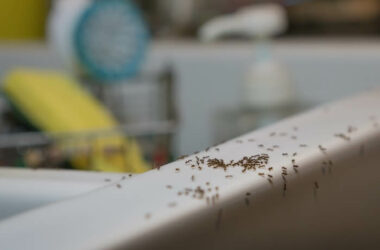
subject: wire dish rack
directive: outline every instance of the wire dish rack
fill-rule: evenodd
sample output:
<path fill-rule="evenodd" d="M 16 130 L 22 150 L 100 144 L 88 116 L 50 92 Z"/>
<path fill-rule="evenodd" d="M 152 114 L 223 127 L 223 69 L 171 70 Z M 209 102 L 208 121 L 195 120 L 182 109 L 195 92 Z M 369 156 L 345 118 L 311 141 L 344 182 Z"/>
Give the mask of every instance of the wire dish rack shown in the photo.
<path fill-rule="evenodd" d="M 91 164 L 91 154 L 94 143 L 97 139 L 123 135 L 127 138 L 135 139 L 140 147 L 145 159 L 151 163 L 152 167 L 162 165 L 168 162 L 172 158 L 171 153 L 171 139 L 176 130 L 176 121 L 158 121 L 156 122 L 136 123 L 108 129 L 69 133 L 52 133 L 48 134 L 41 132 L 6 133 L 0 134 L 0 166 L 10 166 L 40 168 L 70 168 L 69 160 L 78 155 L 86 155 L 88 158 L 88 163 Z M 126 153 L 127 147 L 107 147 L 106 145 L 101 153 L 105 155 L 109 155 L 117 153 Z M 61 147 L 62 144 L 71 145 L 67 147 Z"/>
<path fill-rule="evenodd" d="M 117 84 L 100 84 L 86 78 L 80 78 L 80 82 L 110 111 L 121 125 L 112 129 L 90 130 L 77 132 L 59 133 L 30 132 L 32 128 L 21 123 L 14 111 L 5 98 L 0 95 L 0 166 L 17 167 L 48 168 L 72 168 L 71 160 L 79 155 L 83 158 L 88 158 L 85 161 L 86 169 L 95 169 L 92 160 L 94 147 L 99 155 L 99 146 L 98 141 L 107 141 L 111 137 L 123 138 L 127 141 L 136 141 L 145 159 L 154 167 L 168 163 L 173 158 L 172 147 L 172 139 L 177 127 L 178 121 L 174 98 L 175 88 L 175 75 L 170 64 L 156 72 L 145 72 L 136 77 Z M 100 154 L 106 158 L 115 154 L 127 155 L 129 148 L 122 143 L 100 146 Z"/>

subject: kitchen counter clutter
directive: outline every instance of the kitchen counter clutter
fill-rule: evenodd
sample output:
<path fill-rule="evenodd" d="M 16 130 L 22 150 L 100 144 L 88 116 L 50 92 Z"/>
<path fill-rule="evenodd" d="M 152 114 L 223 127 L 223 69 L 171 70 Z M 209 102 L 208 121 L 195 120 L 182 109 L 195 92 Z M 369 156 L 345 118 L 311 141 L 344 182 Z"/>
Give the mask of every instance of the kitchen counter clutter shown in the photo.
<path fill-rule="evenodd" d="M 376 166 L 379 160 L 380 134 L 380 90 L 376 89 L 317 108 L 188 156 L 181 157 L 176 161 L 139 175 L 122 175 L 119 180 L 85 193 L 21 213 L 0 222 L 0 249 L 131 249 L 170 248 L 193 249 L 197 248 L 226 249 L 238 248 L 243 249 L 279 249 L 337 249 L 378 248 L 380 244 L 378 237 L 380 225 L 378 213 L 380 209 L 380 190 L 379 185 L 380 169 Z M 6 175 L 1 175 L 0 180 L 7 179 Z"/>

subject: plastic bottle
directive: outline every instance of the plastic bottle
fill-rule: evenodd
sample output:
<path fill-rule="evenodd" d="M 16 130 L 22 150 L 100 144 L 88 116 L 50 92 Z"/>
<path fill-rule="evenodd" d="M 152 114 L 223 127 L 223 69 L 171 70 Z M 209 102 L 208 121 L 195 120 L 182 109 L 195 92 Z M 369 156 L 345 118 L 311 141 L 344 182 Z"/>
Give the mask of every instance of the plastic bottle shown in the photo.
<path fill-rule="evenodd" d="M 234 14 L 224 16 L 213 19 L 204 25 L 200 30 L 200 37 L 202 41 L 212 41 L 217 39 L 226 35 L 243 35 L 248 37 L 254 41 L 254 56 L 251 64 L 246 71 L 243 86 L 241 107 L 237 110 L 224 112 L 218 115 L 218 123 L 221 128 L 216 130 L 222 130 L 217 137 L 217 141 L 229 138 L 262 126 L 284 117 L 294 112 L 295 108 L 295 93 L 293 84 L 290 74 L 285 65 L 276 59 L 272 51 L 271 45 L 271 41 L 274 36 L 284 32 L 287 27 L 287 19 L 285 11 L 282 6 L 275 4 L 262 4 L 252 6 L 241 10 Z"/>

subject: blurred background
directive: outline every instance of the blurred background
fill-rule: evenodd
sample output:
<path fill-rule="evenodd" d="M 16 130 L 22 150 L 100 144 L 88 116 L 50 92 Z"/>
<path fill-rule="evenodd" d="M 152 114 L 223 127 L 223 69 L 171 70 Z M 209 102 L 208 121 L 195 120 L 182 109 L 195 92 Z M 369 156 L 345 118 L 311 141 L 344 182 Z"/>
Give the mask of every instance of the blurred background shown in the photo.
<path fill-rule="evenodd" d="M 142 172 L 162 165 L 180 156 L 192 153 L 323 103 L 380 85 L 380 0 L 282 0 L 275 1 L 239 0 L 0 0 L 0 166 L 44 168 L 70 168 L 116 172 Z"/>

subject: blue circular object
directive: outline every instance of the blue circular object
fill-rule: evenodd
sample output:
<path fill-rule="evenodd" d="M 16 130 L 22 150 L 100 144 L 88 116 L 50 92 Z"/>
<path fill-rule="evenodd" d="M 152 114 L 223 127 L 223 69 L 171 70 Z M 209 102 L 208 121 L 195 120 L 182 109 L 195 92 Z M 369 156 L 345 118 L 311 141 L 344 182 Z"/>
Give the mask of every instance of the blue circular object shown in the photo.
<path fill-rule="evenodd" d="M 78 57 L 79 62 L 87 73 L 96 79 L 108 82 L 135 76 L 143 60 L 146 48 L 147 48 L 149 35 L 145 24 L 138 8 L 129 1 L 125 0 L 95 0 L 84 12 L 80 17 L 77 25 L 74 29 L 74 49 Z"/>

